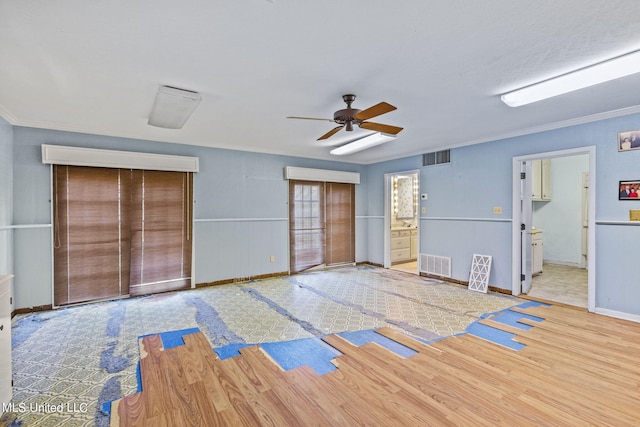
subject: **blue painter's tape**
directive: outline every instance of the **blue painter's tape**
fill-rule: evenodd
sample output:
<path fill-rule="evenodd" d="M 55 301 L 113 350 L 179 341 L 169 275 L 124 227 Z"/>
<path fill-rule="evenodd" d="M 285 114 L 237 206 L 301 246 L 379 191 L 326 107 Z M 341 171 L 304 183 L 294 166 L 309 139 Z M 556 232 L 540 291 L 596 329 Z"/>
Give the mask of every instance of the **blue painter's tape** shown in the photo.
<path fill-rule="evenodd" d="M 304 365 L 308 366 L 320 375 L 333 371 L 337 368 L 330 362 L 340 353 L 322 341 L 316 338 L 305 338 L 296 340 L 283 342 L 263 343 L 259 345 L 285 370 L 293 369 Z"/>
<path fill-rule="evenodd" d="M 183 338 L 183 336 L 195 333 L 200 332 L 200 328 L 189 328 L 187 329 L 157 333 L 148 334 L 140 336 L 139 335 L 139 339 L 144 338 L 149 336 L 160 335 L 164 350 L 183 345 L 185 344 Z"/>
<path fill-rule="evenodd" d="M 505 310 L 497 313 L 492 319 L 492 320 L 524 330 L 528 330 L 532 328 L 532 326 L 520 322 L 520 320 L 524 318 L 539 322 L 543 320 L 542 318 L 509 310 Z"/>
<path fill-rule="evenodd" d="M 495 343 L 517 350 L 522 350 L 525 346 L 512 340 L 516 336 L 508 332 L 504 331 L 481 324 L 476 321 L 467 327 L 467 332 L 471 334 Z"/>
<path fill-rule="evenodd" d="M 405 346 L 382 335 L 377 333 L 373 330 L 365 330 L 361 331 L 347 332 L 337 334 L 357 346 L 361 346 L 369 343 L 374 342 L 388 349 L 405 358 L 417 354 L 417 352 Z"/>
<path fill-rule="evenodd" d="M 541 306 L 550 306 L 550 304 L 534 301 L 531 301 L 524 303 L 517 306 L 517 307 L 521 308 L 525 308 Z"/>
<path fill-rule="evenodd" d="M 200 328 L 190 328 L 182 330 L 166 332 L 160 334 L 163 343 L 163 347 L 165 350 L 168 349 L 183 345 L 185 344 L 182 336 L 189 335 L 195 333 L 200 332 Z"/>
<path fill-rule="evenodd" d="M 241 355 L 240 354 L 239 350 L 245 347 L 249 347 L 255 344 L 228 344 L 228 345 L 214 349 L 215 352 L 221 360 Z"/>

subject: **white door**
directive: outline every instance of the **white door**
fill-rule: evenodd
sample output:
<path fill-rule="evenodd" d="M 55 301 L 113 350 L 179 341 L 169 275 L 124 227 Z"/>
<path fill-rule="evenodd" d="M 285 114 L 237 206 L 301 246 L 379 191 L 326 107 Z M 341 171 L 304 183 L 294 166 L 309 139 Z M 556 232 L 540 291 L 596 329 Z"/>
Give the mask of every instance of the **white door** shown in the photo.
<path fill-rule="evenodd" d="M 520 195 L 521 206 L 521 292 L 527 294 L 531 288 L 532 274 L 532 249 L 531 234 L 532 212 L 532 184 L 533 178 L 531 161 L 523 161 L 521 168 L 521 197 Z"/>
<path fill-rule="evenodd" d="M 584 172 L 582 176 L 582 244 L 582 248 L 581 252 L 582 256 L 582 266 L 587 267 L 588 263 L 588 248 L 589 214 L 588 208 L 589 204 L 589 172 Z"/>

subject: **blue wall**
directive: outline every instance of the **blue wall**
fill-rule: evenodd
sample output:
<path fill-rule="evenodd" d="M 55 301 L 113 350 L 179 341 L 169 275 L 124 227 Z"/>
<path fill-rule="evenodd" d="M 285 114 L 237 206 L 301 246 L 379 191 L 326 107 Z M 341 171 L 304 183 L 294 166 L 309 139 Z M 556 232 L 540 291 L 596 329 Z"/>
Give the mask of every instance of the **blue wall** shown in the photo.
<path fill-rule="evenodd" d="M 14 238 L 16 300 L 19 308 L 51 304 L 52 274 L 50 193 L 51 189 L 50 166 L 42 163 L 41 144 L 48 144 L 190 156 L 198 156 L 201 171 L 194 176 L 194 199 L 195 279 L 197 284 L 288 271 L 288 183 L 284 178 L 284 166 L 294 166 L 363 172 L 363 166 L 339 162 L 332 162 L 184 145 L 135 140 L 21 127 L 15 127 L 13 131 L 14 223 L 23 227 L 15 229 Z M 367 260 L 366 227 L 362 217 L 366 209 L 366 176 L 361 175 L 361 184 L 356 186 L 356 217 L 357 261 Z M 276 262 L 269 261 L 272 255 Z"/>
<path fill-rule="evenodd" d="M 13 138 L 13 223 L 35 227 L 15 230 L 13 244 L 17 307 L 51 304 L 51 258 L 50 167 L 41 163 L 40 144 L 53 144 L 195 156 L 199 156 L 201 172 L 195 176 L 195 278 L 198 283 L 288 271 L 287 204 L 287 183 L 283 178 L 283 166 L 297 166 L 361 172 L 361 184 L 356 187 L 356 260 L 382 264 L 384 259 L 384 174 L 417 169 L 421 171 L 421 193 L 428 193 L 428 200 L 420 202 L 427 214 L 421 214 L 421 252 L 452 257 L 453 279 L 468 280 L 472 254 L 493 255 L 490 285 L 511 290 L 512 157 L 596 145 L 596 287 L 596 308 L 640 317 L 640 284 L 633 259 L 640 246 L 640 228 L 626 221 L 633 202 L 617 201 L 618 180 L 640 180 L 640 151 L 617 152 L 617 132 L 640 128 L 640 115 L 631 115 L 551 131 L 452 149 L 450 164 L 422 168 L 420 155 L 366 166 L 289 157 L 17 127 L 12 130 L 0 124 L 0 141 Z M 502 215 L 492 213 L 495 206 L 502 207 Z M 10 152 L 6 146 L 0 154 Z"/>
<path fill-rule="evenodd" d="M 421 253 L 452 257 L 453 279 L 468 280 L 473 253 L 493 255 L 490 285 L 511 290 L 512 186 L 512 157 L 590 146 L 596 146 L 596 309 L 640 317 L 640 281 L 634 271 L 638 262 L 632 260 L 640 251 L 640 226 L 628 222 L 629 209 L 640 209 L 627 201 L 618 201 L 618 180 L 640 180 L 640 151 L 617 152 L 617 132 L 640 128 L 640 115 L 637 114 L 454 149 L 451 149 L 451 164 L 421 167 L 421 193 L 428 193 L 428 200 L 420 203 L 427 211 L 421 216 Z M 369 165 L 368 178 L 371 183 L 381 183 L 384 173 L 417 168 L 421 158 L 417 157 Z M 383 215 L 383 204 L 376 201 L 383 199 L 383 184 L 369 186 L 369 216 Z M 370 242 L 382 242 L 383 229 L 370 230 Z M 383 252 L 381 244 L 368 247 L 372 258 Z M 502 207 L 502 215 L 493 215 L 494 206 Z"/>
<path fill-rule="evenodd" d="M 12 199 L 13 189 L 13 130 L 12 126 L 0 117 L 0 275 L 13 274 L 12 241 L 12 227 L 13 221 L 12 217 L 13 205 Z"/>
<path fill-rule="evenodd" d="M 552 196 L 550 201 L 541 201 L 533 202 L 533 225 L 538 229 L 543 230 L 543 258 L 545 262 L 566 265 L 586 267 L 582 264 L 582 223 L 583 173 L 589 171 L 589 155 L 577 155 L 551 159 L 551 174 Z"/>

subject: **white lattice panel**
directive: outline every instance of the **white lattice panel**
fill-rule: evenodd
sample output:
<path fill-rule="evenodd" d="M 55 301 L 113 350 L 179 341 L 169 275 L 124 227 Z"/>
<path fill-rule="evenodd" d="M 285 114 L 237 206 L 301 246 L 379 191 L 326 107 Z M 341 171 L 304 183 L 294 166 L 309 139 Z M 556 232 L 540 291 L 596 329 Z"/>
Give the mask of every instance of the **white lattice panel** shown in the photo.
<path fill-rule="evenodd" d="M 489 279 L 492 260 L 492 256 L 474 254 L 473 257 L 468 289 L 476 291 L 486 293 L 487 291 Z"/>

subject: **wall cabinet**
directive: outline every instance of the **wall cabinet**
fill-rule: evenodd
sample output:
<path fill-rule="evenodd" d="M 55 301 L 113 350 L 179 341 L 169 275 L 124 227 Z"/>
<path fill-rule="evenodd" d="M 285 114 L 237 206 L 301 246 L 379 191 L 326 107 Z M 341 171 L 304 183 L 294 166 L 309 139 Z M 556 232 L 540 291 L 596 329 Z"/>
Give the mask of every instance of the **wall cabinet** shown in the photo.
<path fill-rule="evenodd" d="M 391 263 L 405 262 L 417 259 L 417 230 L 413 229 L 408 229 L 406 230 L 393 230 L 391 233 Z"/>
<path fill-rule="evenodd" d="M 11 342 L 11 278 L 14 276 L 0 276 L 0 408 L 2 408 L 12 400 L 12 365 Z"/>
<path fill-rule="evenodd" d="M 532 274 L 537 274 L 542 273 L 543 269 L 543 247 L 542 232 L 538 230 L 531 232 L 532 236 L 531 242 L 532 244 Z"/>
<path fill-rule="evenodd" d="M 551 176 L 551 159 L 545 159 L 541 160 L 535 160 L 532 164 L 532 201 L 546 201 L 551 200 L 552 195 Z"/>

